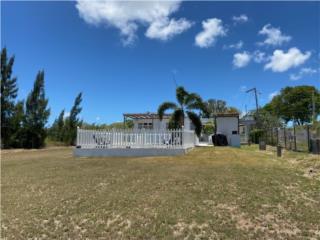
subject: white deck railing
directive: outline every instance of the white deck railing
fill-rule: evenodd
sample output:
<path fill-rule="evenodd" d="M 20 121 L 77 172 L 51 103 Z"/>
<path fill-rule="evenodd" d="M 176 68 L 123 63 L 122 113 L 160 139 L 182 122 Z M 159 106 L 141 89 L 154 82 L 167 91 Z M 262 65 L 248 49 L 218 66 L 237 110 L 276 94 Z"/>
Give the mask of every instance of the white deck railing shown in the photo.
<path fill-rule="evenodd" d="M 197 138 L 193 131 L 189 130 L 178 129 L 172 130 L 129 130 L 125 129 L 121 130 L 118 129 L 114 130 L 87 130 L 77 128 L 77 147 L 88 149 L 86 148 L 183 148 L 187 148 L 194 147 L 197 141 Z"/>

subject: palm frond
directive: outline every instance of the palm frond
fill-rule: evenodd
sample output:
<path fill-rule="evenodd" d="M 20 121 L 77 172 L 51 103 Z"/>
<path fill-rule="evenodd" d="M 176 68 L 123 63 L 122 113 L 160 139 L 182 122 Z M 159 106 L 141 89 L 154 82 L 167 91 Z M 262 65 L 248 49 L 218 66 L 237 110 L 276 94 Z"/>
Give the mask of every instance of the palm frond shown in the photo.
<path fill-rule="evenodd" d="M 200 136 L 202 128 L 202 125 L 200 117 L 196 114 L 190 111 L 187 111 L 187 115 L 195 127 L 195 132 L 198 137 Z"/>
<path fill-rule="evenodd" d="M 187 109 L 192 110 L 199 110 L 204 111 L 206 109 L 205 106 L 205 105 L 202 99 L 199 95 L 195 93 L 192 93 L 188 95 L 185 100 L 185 103 L 187 107 Z"/>
<path fill-rule="evenodd" d="M 190 94 L 181 86 L 179 87 L 177 87 L 176 90 L 176 96 L 178 103 L 182 106 L 183 106 L 185 102 L 185 98 Z"/>
<path fill-rule="evenodd" d="M 161 121 L 163 118 L 163 116 L 165 112 L 166 111 L 170 109 L 174 110 L 177 109 L 177 105 L 175 103 L 169 102 L 165 102 L 161 104 L 158 109 L 158 114 Z"/>

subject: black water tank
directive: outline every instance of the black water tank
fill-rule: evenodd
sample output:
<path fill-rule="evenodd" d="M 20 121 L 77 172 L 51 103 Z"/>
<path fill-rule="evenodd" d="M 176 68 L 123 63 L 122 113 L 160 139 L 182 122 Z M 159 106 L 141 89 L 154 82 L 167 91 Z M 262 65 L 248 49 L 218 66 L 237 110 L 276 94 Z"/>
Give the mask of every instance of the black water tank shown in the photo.
<path fill-rule="evenodd" d="M 228 144 L 227 137 L 225 135 L 221 134 L 216 134 L 212 136 L 212 141 L 213 145 L 218 146 L 227 146 Z"/>

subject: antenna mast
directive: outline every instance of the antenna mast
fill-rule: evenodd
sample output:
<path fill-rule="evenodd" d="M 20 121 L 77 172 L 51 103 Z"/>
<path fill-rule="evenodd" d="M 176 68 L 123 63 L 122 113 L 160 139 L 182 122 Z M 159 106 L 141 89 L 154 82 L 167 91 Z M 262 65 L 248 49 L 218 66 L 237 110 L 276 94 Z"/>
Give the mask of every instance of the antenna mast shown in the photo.
<path fill-rule="evenodd" d="M 175 71 L 172 71 L 173 80 L 175 87 L 176 88 L 177 88 L 177 84 L 176 80 Z"/>

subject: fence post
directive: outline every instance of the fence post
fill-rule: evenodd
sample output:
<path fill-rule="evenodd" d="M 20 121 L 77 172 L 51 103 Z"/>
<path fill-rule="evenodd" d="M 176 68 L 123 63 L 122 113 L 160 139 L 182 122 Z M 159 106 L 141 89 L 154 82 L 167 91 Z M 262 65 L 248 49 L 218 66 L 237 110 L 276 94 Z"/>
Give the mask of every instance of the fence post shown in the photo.
<path fill-rule="evenodd" d="M 183 148 L 185 141 L 185 136 L 186 138 L 185 133 L 184 127 L 181 128 L 182 136 L 182 143 L 181 144 Z"/>
<path fill-rule="evenodd" d="M 287 148 L 286 145 L 286 131 L 285 126 L 283 130 L 284 134 L 284 147 Z"/>
<path fill-rule="evenodd" d="M 277 146 L 277 157 L 281 157 L 282 153 L 281 154 L 282 147 L 278 145 Z"/>
<path fill-rule="evenodd" d="M 308 150 L 306 151 L 311 152 L 310 141 L 310 129 L 308 124 L 307 127 L 307 144 Z"/>
<path fill-rule="evenodd" d="M 270 143 L 269 142 L 268 137 L 269 139 L 269 133 L 268 128 L 265 128 L 265 136 L 266 144 Z"/>
<path fill-rule="evenodd" d="M 76 147 L 78 147 L 80 143 L 79 139 L 80 137 L 79 130 L 79 126 L 77 126 L 77 134 L 76 143 Z"/>
<path fill-rule="evenodd" d="M 296 131 L 295 124 L 293 124 L 294 136 L 294 151 L 297 151 L 296 138 Z"/>

